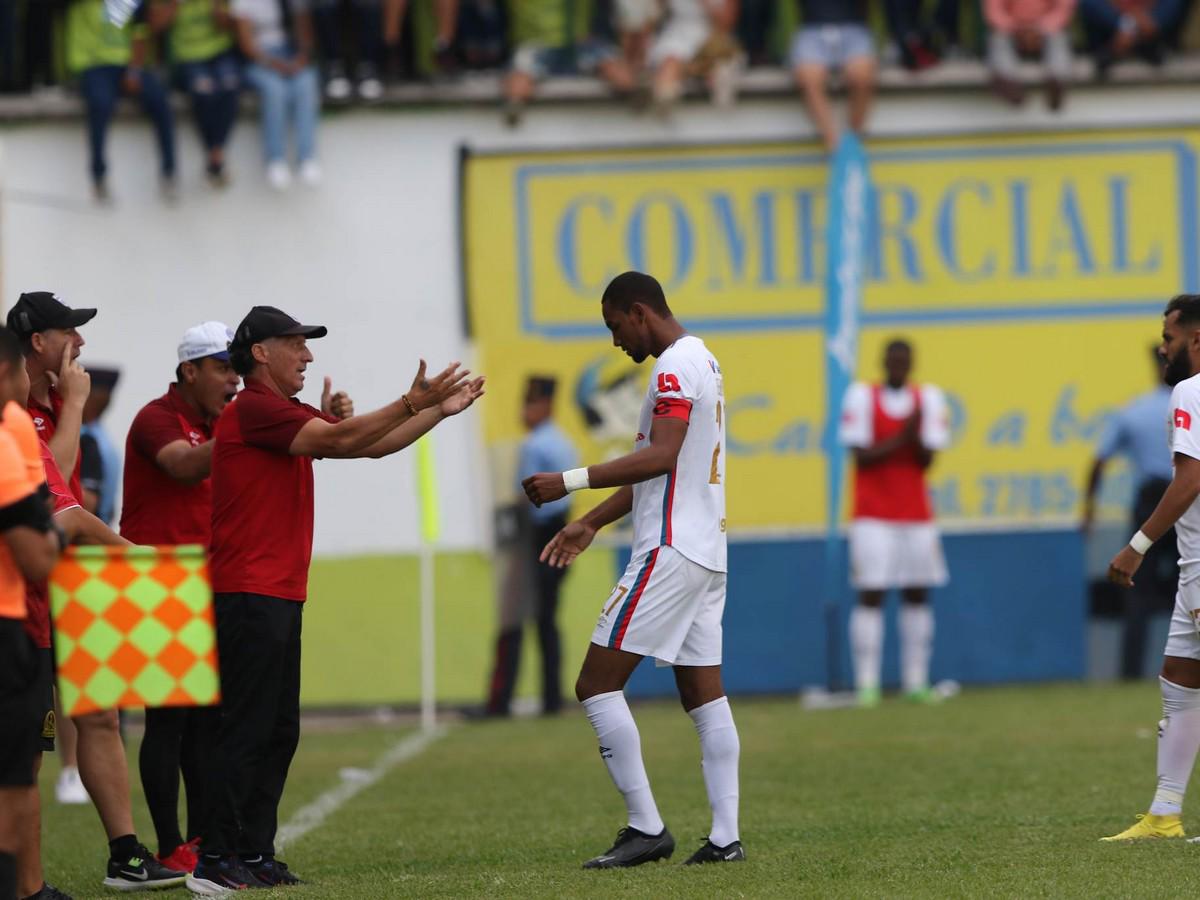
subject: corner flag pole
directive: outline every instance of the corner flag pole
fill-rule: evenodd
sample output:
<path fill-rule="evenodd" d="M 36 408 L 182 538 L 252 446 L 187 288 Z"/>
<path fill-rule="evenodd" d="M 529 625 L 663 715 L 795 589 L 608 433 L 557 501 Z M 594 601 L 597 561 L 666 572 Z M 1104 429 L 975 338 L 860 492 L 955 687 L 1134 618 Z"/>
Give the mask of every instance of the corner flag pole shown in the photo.
<path fill-rule="evenodd" d="M 827 258 L 824 335 L 826 364 L 826 412 L 823 442 L 827 462 L 824 594 L 828 687 L 834 691 L 843 687 L 841 603 L 844 567 L 838 530 L 845 472 L 845 452 L 838 439 L 842 400 L 852 381 L 857 366 L 859 325 L 870 188 L 866 153 L 859 139 L 851 133 L 843 134 L 832 160 L 828 193 L 827 232 Z"/>
<path fill-rule="evenodd" d="M 430 435 L 426 435 L 417 440 L 417 471 L 421 540 L 419 559 L 420 581 L 421 688 L 421 726 L 424 731 L 432 731 L 436 725 L 436 657 L 434 553 L 440 532 L 440 520 L 434 455 Z"/>

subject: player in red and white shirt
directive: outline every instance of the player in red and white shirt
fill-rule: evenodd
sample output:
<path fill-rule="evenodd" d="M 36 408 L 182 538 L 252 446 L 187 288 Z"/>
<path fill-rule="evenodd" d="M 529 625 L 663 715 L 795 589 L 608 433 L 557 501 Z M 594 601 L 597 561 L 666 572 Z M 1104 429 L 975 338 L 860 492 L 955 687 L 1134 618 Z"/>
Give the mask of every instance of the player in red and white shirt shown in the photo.
<path fill-rule="evenodd" d="M 1174 387 L 1166 429 L 1173 458 L 1173 478 L 1153 513 L 1109 564 L 1109 580 L 1129 588 L 1149 547 L 1174 526 L 1179 550 L 1179 583 L 1160 676 L 1163 716 L 1158 729 L 1157 786 L 1149 811 L 1127 830 L 1102 840 L 1118 841 L 1184 836 L 1181 815 L 1185 792 L 1200 746 L 1200 501 L 1200 294 L 1173 297 L 1164 313 L 1162 354 L 1166 362 L 1164 381 Z"/>
<path fill-rule="evenodd" d="M 928 601 L 928 589 L 944 585 L 948 579 L 939 533 L 935 525 L 925 474 L 936 452 L 949 444 L 948 410 L 943 393 L 933 385 L 911 386 L 909 379 L 913 363 L 912 347 L 904 340 L 889 342 L 883 360 L 886 378 L 882 384 L 855 383 L 845 394 L 839 435 L 841 443 L 852 450 L 856 462 L 852 519 L 849 536 L 852 586 L 859 591 L 859 602 L 850 617 L 850 638 L 860 705 L 873 706 L 879 703 L 884 624 L 882 603 L 888 590 L 900 589 L 903 601 L 899 616 L 902 686 L 910 698 L 929 701 L 935 697 L 929 689 L 929 665 L 934 631 L 933 614 Z"/>
<path fill-rule="evenodd" d="M 633 452 L 607 463 L 561 473 L 537 473 L 523 482 L 530 501 L 539 506 L 582 488 L 620 488 L 583 517 L 567 525 L 545 548 L 541 559 L 559 567 L 569 564 L 589 546 L 597 530 L 632 512 L 634 531 L 630 564 L 603 606 L 575 690 L 599 739 L 601 755 L 626 804 L 629 818 L 612 848 L 585 863 L 585 868 L 626 867 L 669 857 L 676 846 L 657 809 L 642 761 L 639 734 L 622 690 L 643 656 L 673 666 L 682 703 L 693 719 L 700 738 L 703 774 L 713 816 L 711 834 L 688 863 L 739 861 L 745 858 L 738 834 L 738 735 L 721 681 L 722 621 L 726 590 L 725 449 L 723 382 L 720 367 L 701 339 L 688 334 L 669 309 L 659 283 L 648 275 L 628 271 L 612 281 L 602 297 L 602 315 L 616 345 L 640 365 L 649 355 L 656 358 L 642 410 Z"/>

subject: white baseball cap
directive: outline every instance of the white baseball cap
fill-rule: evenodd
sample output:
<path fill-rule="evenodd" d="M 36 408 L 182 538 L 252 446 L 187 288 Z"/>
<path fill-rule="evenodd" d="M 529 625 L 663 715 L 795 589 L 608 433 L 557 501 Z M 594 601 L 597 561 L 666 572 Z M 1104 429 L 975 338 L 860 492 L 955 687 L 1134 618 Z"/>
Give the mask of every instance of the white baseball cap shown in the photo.
<path fill-rule="evenodd" d="M 233 338 L 233 331 L 222 322 L 208 321 L 188 329 L 184 334 L 178 347 L 178 359 L 180 363 L 208 357 L 215 357 L 222 360 L 229 360 L 228 347 Z"/>

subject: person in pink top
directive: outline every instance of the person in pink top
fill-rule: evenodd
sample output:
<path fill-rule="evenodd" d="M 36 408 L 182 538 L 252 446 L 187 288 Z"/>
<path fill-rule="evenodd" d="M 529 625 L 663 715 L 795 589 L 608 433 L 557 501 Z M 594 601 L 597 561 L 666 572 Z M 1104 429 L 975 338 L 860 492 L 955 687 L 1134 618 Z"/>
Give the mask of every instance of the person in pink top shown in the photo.
<path fill-rule="evenodd" d="M 1068 30 L 1075 7 L 1075 0 L 984 0 L 984 13 L 989 28 L 988 43 L 988 62 L 996 92 L 1015 106 L 1024 101 L 1024 91 L 1018 79 L 1018 69 L 1021 58 L 1040 58 L 1045 69 L 1047 105 L 1053 110 L 1060 110 L 1064 96 L 1064 84 L 1070 73 L 1072 61 Z"/>

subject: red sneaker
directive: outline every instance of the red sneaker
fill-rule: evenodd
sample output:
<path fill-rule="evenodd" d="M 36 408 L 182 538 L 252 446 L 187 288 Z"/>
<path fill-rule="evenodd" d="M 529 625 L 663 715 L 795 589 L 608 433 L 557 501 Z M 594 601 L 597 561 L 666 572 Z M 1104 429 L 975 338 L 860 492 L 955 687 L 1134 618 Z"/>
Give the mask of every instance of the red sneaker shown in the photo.
<path fill-rule="evenodd" d="M 197 848 L 199 840 L 194 841 L 179 845 L 168 856 L 158 856 L 159 862 L 164 866 L 177 872 L 192 873 L 198 862 Z"/>

